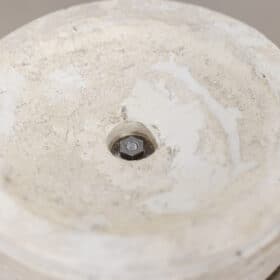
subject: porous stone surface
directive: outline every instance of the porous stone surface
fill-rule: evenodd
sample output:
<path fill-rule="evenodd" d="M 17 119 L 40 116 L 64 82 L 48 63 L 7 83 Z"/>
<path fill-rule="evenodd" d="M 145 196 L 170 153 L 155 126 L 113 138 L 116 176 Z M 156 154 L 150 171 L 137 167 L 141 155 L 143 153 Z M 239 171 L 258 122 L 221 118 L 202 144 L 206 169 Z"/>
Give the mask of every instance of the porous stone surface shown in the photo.
<path fill-rule="evenodd" d="M 163 0 L 115 0 L 97 2 L 58 12 L 35 21 L 0 41 L 0 261 L 1 279 L 38 280 L 141 280 L 225 280 L 264 280 L 280 263 L 280 146 L 280 50 L 255 30 L 233 19 L 199 7 Z M 132 125 L 136 122 L 146 127 L 156 140 L 157 148 L 154 154 L 143 160 L 131 162 L 114 157 L 108 147 L 108 135 L 117 126 Z"/>

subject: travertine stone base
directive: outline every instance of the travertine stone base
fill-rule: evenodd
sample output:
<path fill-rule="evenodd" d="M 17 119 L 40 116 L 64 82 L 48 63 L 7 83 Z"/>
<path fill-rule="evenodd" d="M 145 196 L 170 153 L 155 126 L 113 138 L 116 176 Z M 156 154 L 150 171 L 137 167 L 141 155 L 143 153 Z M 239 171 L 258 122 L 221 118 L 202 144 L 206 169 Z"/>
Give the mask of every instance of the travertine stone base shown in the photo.
<path fill-rule="evenodd" d="M 0 218 L 0 278 L 27 280 L 211 280 L 263 280 L 279 265 L 280 255 L 280 103 L 280 51 L 262 35 L 250 27 L 227 17 L 199 7 L 164 0 L 116 0 L 97 2 L 61 11 L 40 19 L 11 34 L 0 42 Z M 157 147 L 153 155 L 141 161 L 127 161 L 114 157 L 110 152 L 110 139 L 126 131 L 139 132 L 143 126 Z"/>

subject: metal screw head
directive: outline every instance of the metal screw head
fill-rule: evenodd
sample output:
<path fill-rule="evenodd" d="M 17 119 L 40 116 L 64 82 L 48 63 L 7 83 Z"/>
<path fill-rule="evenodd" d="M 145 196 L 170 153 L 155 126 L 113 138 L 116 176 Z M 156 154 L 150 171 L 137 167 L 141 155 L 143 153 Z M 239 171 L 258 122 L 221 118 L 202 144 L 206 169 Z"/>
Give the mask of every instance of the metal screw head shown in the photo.
<path fill-rule="evenodd" d="M 120 141 L 120 156 L 125 159 L 130 160 L 135 160 L 139 159 L 143 157 L 145 152 L 144 147 L 144 141 L 136 136 L 128 136 Z"/>

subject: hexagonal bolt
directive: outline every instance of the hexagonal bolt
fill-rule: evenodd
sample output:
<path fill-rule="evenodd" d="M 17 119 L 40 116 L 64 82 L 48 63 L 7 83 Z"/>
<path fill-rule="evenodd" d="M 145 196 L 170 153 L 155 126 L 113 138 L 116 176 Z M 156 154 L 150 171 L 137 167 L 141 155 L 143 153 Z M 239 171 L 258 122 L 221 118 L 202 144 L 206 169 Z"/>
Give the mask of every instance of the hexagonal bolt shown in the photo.
<path fill-rule="evenodd" d="M 136 136 L 128 136 L 120 141 L 120 155 L 123 159 L 132 160 L 142 159 L 145 153 L 144 145 L 144 141 L 140 138 Z"/>

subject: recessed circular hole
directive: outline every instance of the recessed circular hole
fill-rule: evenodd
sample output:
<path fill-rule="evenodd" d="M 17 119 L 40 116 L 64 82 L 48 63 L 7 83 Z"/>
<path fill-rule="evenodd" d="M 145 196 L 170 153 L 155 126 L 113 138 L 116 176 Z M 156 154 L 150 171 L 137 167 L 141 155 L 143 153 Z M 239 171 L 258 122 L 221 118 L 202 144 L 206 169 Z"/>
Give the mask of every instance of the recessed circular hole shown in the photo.
<path fill-rule="evenodd" d="M 143 124 L 136 122 L 124 122 L 113 129 L 108 138 L 108 146 L 112 154 L 117 157 L 127 160 L 131 161 L 136 160 L 140 160 L 148 157 L 154 153 L 157 147 L 155 139 L 152 134 Z"/>

